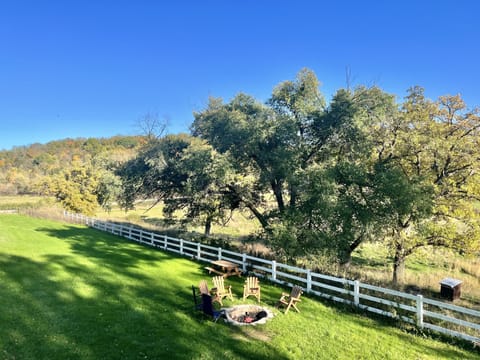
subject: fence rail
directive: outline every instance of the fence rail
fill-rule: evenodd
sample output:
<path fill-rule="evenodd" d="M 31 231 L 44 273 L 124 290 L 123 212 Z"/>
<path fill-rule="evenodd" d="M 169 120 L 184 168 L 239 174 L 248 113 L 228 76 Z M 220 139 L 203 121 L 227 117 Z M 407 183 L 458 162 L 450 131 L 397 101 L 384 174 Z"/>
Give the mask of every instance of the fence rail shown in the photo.
<path fill-rule="evenodd" d="M 2 209 L 1 211 L 0 209 L 0 214 L 14 214 L 19 212 L 18 209 Z"/>
<path fill-rule="evenodd" d="M 413 324 L 420 328 L 428 329 L 476 343 L 480 343 L 480 311 L 474 310 L 411 294 L 367 284 L 354 280 L 340 278 L 313 272 L 309 270 L 260 258 L 194 242 L 162 235 L 129 225 L 112 223 L 88 217 L 83 215 L 65 212 L 64 217 L 72 222 L 79 223 L 129 239 L 133 241 L 151 246 L 202 261 L 209 262 L 216 260 L 227 260 L 238 264 L 244 272 L 250 272 L 269 279 L 273 282 L 289 286 L 299 285 L 308 293 L 342 303 L 351 305 L 366 311 Z"/>

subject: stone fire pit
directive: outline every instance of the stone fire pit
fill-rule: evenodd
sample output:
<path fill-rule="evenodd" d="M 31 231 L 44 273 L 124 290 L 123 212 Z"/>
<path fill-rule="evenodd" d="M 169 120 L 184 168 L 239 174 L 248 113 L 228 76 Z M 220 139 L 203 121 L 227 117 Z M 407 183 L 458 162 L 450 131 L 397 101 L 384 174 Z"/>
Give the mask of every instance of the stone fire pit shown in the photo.
<path fill-rule="evenodd" d="M 265 324 L 269 320 L 274 316 L 272 312 L 267 308 L 261 306 L 255 305 L 239 305 L 224 309 L 225 312 L 226 322 L 236 325 L 242 326 L 249 325 Z"/>

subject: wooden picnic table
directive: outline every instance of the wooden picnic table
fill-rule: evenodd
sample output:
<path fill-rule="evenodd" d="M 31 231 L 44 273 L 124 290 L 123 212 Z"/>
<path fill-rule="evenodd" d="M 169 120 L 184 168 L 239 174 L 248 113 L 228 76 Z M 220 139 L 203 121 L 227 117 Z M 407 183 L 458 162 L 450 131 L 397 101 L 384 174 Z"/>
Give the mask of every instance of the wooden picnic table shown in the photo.
<path fill-rule="evenodd" d="M 238 264 L 229 261 L 223 260 L 218 260 L 210 262 L 212 266 L 206 268 L 209 272 L 209 274 L 213 272 L 223 276 L 223 277 L 227 277 L 232 275 L 236 275 L 241 276 L 241 271 Z"/>

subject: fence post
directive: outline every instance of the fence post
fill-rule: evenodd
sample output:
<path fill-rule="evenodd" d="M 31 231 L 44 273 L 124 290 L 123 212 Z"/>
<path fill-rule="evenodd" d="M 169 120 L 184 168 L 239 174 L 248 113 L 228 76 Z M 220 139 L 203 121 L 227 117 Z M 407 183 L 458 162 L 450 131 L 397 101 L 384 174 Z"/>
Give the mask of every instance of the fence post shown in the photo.
<path fill-rule="evenodd" d="M 222 258 L 222 249 L 220 246 L 218 249 L 218 260 L 221 260 Z"/>
<path fill-rule="evenodd" d="M 246 268 L 246 255 L 244 252 L 242 255 L 242 269 L 243 273 L 246 273 L 247 269 Z"/>
<path fill-rule="evenodd" d="M 354 305 L 358 307 L 360 303 L 360 299 L 359 295 L 360 291 L 360 282 L 357 280 L 355 280 L 354 283 Z"/>
<path fill-rule="evenodd" d="M 181 239 L 180 240 L 180 254 L 183 255 L 183 244 L 184 246 L 183 241 L 185 240 Z"/>
<path fill-rule="evenodd" d="M 201 259 L 201 244 L 199 243 L 197 243 L 197 257 L 200 261 Z"/>
<path fill-rule="evenodd" d="M 274 260 L 272 260 L 272 280 L 275 281 L 276 281 L 277 276 L 276 271 L 276 261 Z"/>
<path fill-rule="evenodd" d="M 164 250 L 167 250 L 168 236 L 166 235 L 164 235 Z"/>
<path fill-rule="evenodd" d="M 307 271 L 307 290 L 306 288 L 307 293 L 311 291 L 312 287 L 311 271 L 309 268 Z"/>
<path fill-rule="evenodd" d="M 420 295 L 417 295 L 416 305 L 416 309 L 417 325 L 419 328 L 423 328 L 423 296 L 419 294 Z"/>

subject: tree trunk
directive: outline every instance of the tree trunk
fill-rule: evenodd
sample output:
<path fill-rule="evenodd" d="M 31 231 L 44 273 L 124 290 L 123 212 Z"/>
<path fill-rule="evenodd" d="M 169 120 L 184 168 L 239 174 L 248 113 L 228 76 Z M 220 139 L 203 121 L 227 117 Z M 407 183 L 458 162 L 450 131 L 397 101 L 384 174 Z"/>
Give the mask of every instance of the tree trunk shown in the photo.
<path fill-rule="evenodd" d="M 282 183 L 281 181 L 272 180 L 271 182 L 271 186 L 275 196 L 277 203 L 278 209 L 280 213 L 284 212 L 285 206 L 283 198 L 283 194 Z"/>
<path fill-rule="evenodd" d="M 230 192 L 238 204 L 242 202 L 244 203 L 246 207 L 250 210 L 260 223 L 263 229 L 267 229 L 269 225 L 269 224 L 265 216 L 259 211 L 258 210 L 252 202 L 242 196 L 235 186 L 231 185 L 227 185 L 227 187 Z"/>
<path fill-rule="evenodd" d="M 264 215 L 257 210 L 252 204 L 248 203 L 246 203 L 247 208 L 251 211 L 260 223 L 263 229 L 266 229 L 269 225 L 269 224 Z"/>
<path fill-rule="evenodd" d="M 340 256 L 340 265 L 345 269 L 349 269 L 351 265 L 352 255 L 352 254 L 360 245 L 363 241 L 364 239 L 363 235 L 359 235 L 348 247 L 348 248 L 343 251 Z"/>
<path fill-rule="evenodd" d="M 392 280 L 393 284 L 397 284 L 404 279 L 405 267 L 405 257 L 402 253 L 400 248 L 397 246 L 394 258 L 393 267 L 393 276 Z"/>
<path fill-rule="evenodd" d="M 205 226 L 204 235 L 208 237 L 211 233 L 212 219 L 211 217 L 207 217 L 205 224 Z"/>
<path fill-rule="evenodd" d="M 297 189 L 295 185 L 290 185 L 290 208 L 294 209 L 296 204 L 297 196 Z"/>
<path fill-rule="evenodd" d="M 350 268 L 351 264 L 351 253 L 349 253 L 345 255 L 347 256 L 342 256 L 342 258 L 340 260 L 340 265 L 343 270 L 347 270 Z"/>

